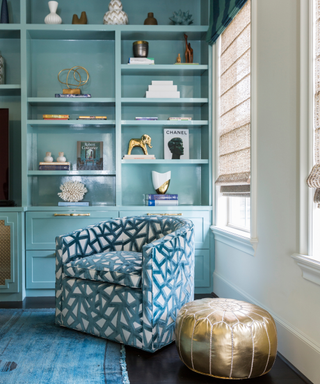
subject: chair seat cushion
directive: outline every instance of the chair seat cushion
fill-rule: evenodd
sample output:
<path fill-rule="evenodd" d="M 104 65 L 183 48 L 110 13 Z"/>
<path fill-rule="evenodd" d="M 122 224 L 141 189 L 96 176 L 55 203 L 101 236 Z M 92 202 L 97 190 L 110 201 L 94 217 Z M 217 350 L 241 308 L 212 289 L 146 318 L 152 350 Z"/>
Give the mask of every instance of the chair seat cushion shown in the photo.
<path fill-rule="evenodd" d="M 82 258 L 68 263 L 64 265 L 64 272 L 66 276 L 88 280 L 117 284 L 133 288 L 141 288 L 142 255 L 142 253 L 125 251 L 109 251 Z"/>

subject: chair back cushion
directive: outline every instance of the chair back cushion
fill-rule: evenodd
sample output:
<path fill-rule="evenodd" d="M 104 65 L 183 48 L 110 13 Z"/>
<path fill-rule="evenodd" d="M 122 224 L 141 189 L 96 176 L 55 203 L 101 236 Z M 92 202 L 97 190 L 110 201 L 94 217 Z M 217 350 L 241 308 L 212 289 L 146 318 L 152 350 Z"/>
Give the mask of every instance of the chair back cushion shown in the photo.
<path fill-rule="evenodd" d="M 133 217 L 125 217 L 122 219 L 123 223 L 121 238 L 123 246 L 123 250 L 130 251 L 142 252 L 142 247 L 171 233 L 185 224 L 174 217 L 160 216 L 135 216 Z"/>
<path fill-rule="evenodd" d="M 107 282 L 133 288 L 141 288 L 142 253 L 123 251 L 113 251 L 96 254 L 72 261 L 64 265 L 64 272 L 66 276 L 100 282 Z"/>

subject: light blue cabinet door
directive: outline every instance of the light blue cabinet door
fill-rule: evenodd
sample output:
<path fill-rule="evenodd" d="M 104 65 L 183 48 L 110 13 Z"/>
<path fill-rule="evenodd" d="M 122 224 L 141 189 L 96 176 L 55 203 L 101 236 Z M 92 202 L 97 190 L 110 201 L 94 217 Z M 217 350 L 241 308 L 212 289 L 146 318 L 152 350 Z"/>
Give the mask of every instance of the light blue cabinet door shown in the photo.
<path fill-rule="evenodd" d="M 6 212 L 0 211 L 0 243 L 1 247 L 0 254 L 0 293 L 15 293 L 19 292 L 20 286 L 20 265 L 19 261 L 21 242 L 22 242 L 21 219 L 21 213 L 17 212 Z"/>
<path fill-rule="evenodd" d="M 76 230 L 84 228 L 90 225 L 96 224 L 102 221 L 112 218 L 117 217 L 117 211 L 102 211 L 98 212 L 90 212 L 90 216 L 54 216 L 54 212 L 27 212 L 26 217 L 26 250 L 51 250 L 55 249 L 55 237 L 57 236 L 66 234 Z"/>
<path fill-rule="evenodd" d="M 55 251 L 26 251 L 26 289 L 54 289 L 55 285 Z"/>
<path fill-rule="evenodd" d="M 210 254 L 209 250 L 196 250 L 195 253 L 195 288 L 209 288 L 211 284 L 211 275 L 210 277 L 211 271 L 210 258 Z"/>

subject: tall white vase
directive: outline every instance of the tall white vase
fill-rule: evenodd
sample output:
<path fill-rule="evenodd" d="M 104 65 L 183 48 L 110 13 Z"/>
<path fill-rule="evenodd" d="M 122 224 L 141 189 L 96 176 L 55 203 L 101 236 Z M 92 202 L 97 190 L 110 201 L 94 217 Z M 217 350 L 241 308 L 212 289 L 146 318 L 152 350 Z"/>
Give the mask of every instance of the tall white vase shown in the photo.
<path fill-rule="evenodd" d="M 119 25 L 128 24 L 128 17 L 126 13 L 122 10 L 123 6 L 122 5 L 121 0 L 111 0 L 109 4 L 109 11 L 105 13 L 103 20 L 103 23 L 106 24 L 115 25 Z"/>
<path fill-rule="evenodd" d="M 165 172 L 166 173 L 161 173 L 154 171 L 152 171 L 152 178 L 153 186 L 157 193 L 160 194 L 165 194 L 167 191 L 169 187 L 171 176 L 171 171 Z"/>
<path fill-rule="evenodd" d="M 56 1 L 49 1 L 48 4 L 50 12 L 45 18 L 44 21 L 47 24 L 61 24 L 62 22 L 62 20 L 60 16 L 56 13 L 58 6 L 58 2 Z"/>

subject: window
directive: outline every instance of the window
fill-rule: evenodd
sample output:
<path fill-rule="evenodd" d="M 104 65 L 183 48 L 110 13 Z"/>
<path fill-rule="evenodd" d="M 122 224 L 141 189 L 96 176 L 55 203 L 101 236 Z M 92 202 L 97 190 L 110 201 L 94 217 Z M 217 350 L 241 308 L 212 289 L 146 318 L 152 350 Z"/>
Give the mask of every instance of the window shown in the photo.
<path fill-rule="evenodd" d="M 219 186 L 219 217 L 220 225 L 244 231 L 250 232 L 250 174 L 251 168 L 250 164 L 251 156 L 250 140 L 251 114 L 251 2 L 248 0 L 244 6 L 222 34 L 218 42 L 218 69 L 219 73 L 218 118 L 219 153 L 218 166 L 218 177 L 215 184 Z M 226 209 L 227 213 L 221 213 L 222 209 Z"/>
<path fill-rule="evenodd" d="M 227 226 L 237 229 L 246 231 L 250 233 L 250 198 L 242 197 L 229 197 L 227 203 L 228 205 Z"/>
<path fill-rule="evenodd" d="M 313 143 L 313 162 L 314 166 L 310 175 L 309 178 L 313 176 L 314 185 L 308 185 L 311 186 L 316 187 L 314 194 L 314 203 L 312 206 L 313 226 L 313 250 L 312 254 L 315 259 L 320 260 L 320 235 L 319 237 L 320 229 L 320 190 L 318 186 L 320 185 L 320 0 L 313 0 L 313 17 L 314 21 L 313 26 L 313 98 L 313 127 L 312 131 Z"/>

